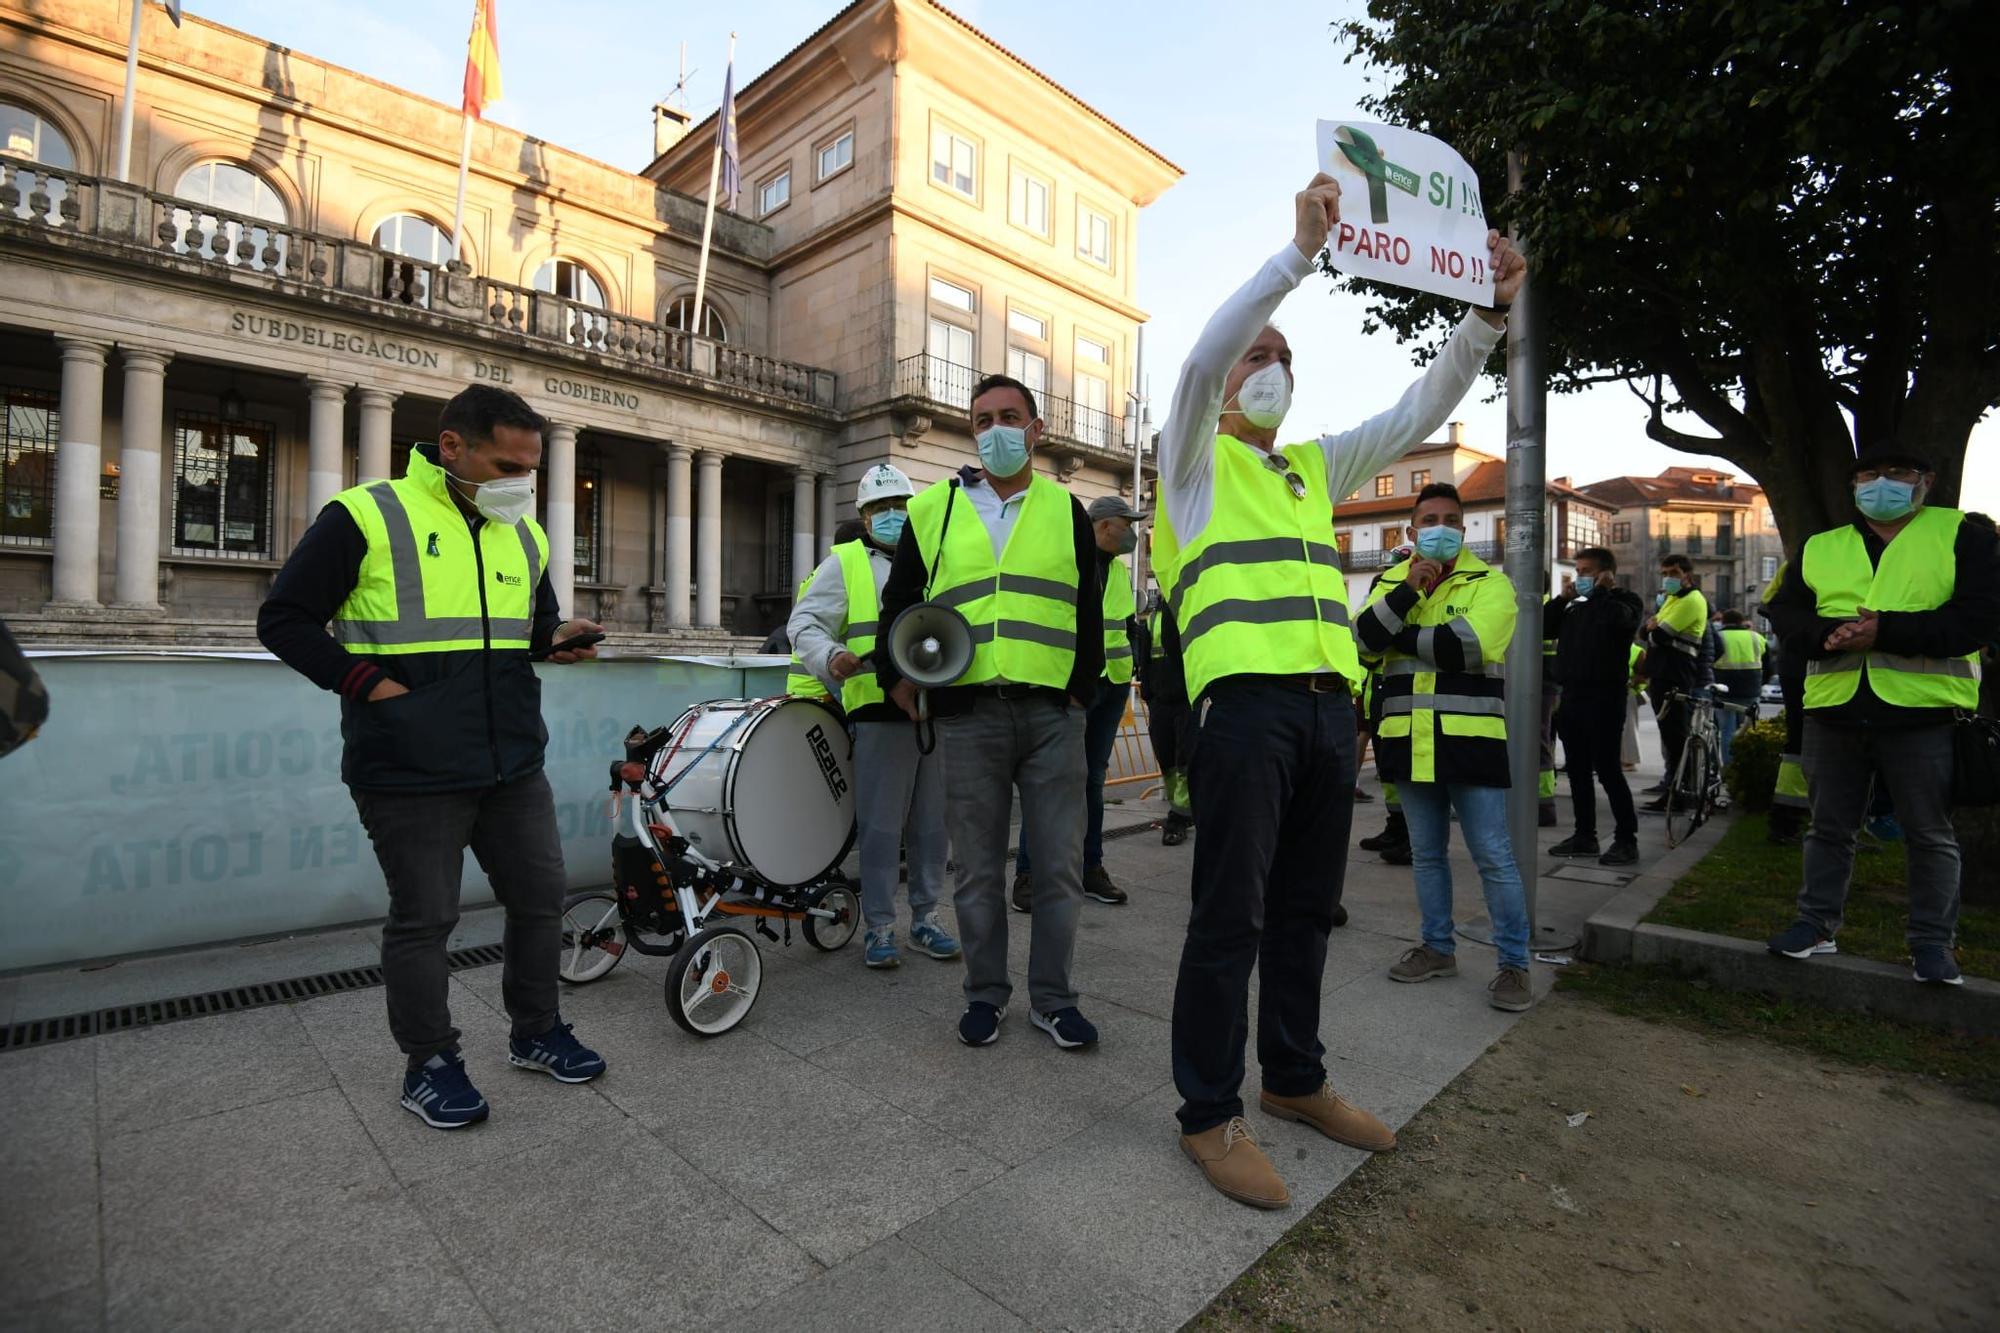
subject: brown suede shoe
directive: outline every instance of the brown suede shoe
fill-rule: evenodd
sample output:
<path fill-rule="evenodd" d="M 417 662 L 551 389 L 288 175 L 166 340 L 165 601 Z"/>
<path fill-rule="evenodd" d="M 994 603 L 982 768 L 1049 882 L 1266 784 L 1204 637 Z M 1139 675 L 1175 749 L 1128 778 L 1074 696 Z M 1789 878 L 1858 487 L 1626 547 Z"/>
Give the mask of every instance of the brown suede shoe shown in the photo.
<path fill-rule="evenodd" d="M 1265 1090 L 1260 1095 L 1260 1108 L 1274 1117 L 1308 1124 L 1335 1141 L 1364 1151 L 1377 1152 L 1392 1150 L 1398 1145 L 1394 1133 L 1376 1116 L 1349 1103 L 1324 1084 L 1315 1092 L 1301 1097 L 1281 1097 Z"/>
<path fill-rule="evenodd" d="M 1194 1135 L 1183 1135 L 1179 1141 L 1185 1153 L 1198 1165 L 1213 1187 L 1233 1200 L 1264 1209 L 1279 1209 L 1290 1205 L 1289 1191 L 1271 1163 L 1256 1143 L 1244 1118 L 1236 1117 L 1222 1124 Z"/>

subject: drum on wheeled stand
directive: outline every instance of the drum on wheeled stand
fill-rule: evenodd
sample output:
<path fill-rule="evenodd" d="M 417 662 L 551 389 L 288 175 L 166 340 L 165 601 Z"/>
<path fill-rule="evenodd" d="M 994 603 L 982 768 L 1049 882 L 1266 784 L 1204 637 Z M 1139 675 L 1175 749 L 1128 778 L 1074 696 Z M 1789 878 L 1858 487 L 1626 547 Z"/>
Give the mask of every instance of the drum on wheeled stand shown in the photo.
<path fill-rule="evenodd" d="M 800 923 L 808 943 L 825 952 L 843 947 L 859 928 L 859 900 L 854 886 L 838 869 L 855 837 L 850 742 L 838 717 L 816 701 L 781 698 L 711 701 L 690 707 L 672 726 L 627 735 L 626 757 L 609 768 L 614 802 L 613 888 L 573 894 L 565 902 L 562 978 L 576 985 L 607 976 L 627 949 L 671 958 L 665 1000 L 675 1023 L 699 1037 L 720 1036 L 747 1017 L 762 984 L 761 956 L 751 932 L 715 917 L 747 917 L 754 932 L 789 946 L 792 922 Z"/>

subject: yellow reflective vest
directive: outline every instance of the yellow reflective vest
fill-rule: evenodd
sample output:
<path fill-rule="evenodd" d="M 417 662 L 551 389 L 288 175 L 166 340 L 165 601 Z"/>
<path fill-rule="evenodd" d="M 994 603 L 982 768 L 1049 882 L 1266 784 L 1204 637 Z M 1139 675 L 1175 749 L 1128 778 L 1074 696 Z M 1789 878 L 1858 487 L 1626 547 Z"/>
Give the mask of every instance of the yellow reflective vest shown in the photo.
<path fill-rule="evenodd" d="M 846 620 L 842 635 L 846 648 L 858 658 L 864 658 L 875 649 L 879 634 L 879 590 L 873 559 L 864 538 L 835 546 L 832 552 L 839 560 L 845 590 Z M 861 707 L 883 702 L 886 697 L 873 670 L 865 666 L 842 683 L 840 704 L 850 715 Z"/>
<path fill-rule="evenodd" d="M 1955 544 L 1963 513 L 1955 509 L 1926 506 L 1885 546 L 1878 565 L 1871 565 L 1862 534 L 1850 523 L 1809 538 L 1801 555 L 1801 575 L 1816 597 L 1818 616 L 1829 619 L 1851 620 L 1861 606 L 1877 612 L 1937 610 L 1953 598 L 1956 572 Z M 1979 675 L 1978 654 L 1947 658 L 1898 655 L 1876 649 L 1809 661 L 1803 705 L 1808 709 L 1836 707 L 1854 698 L 1864 673 L 1871 691 L 1889 705 L 1914 708 L 1955 707 L 1970 710 L 1977 706 Z"/>
<path fill-rule="evenodd" d="M 1135 674 L 1128 622 L 1137 609 L 1131 586 L 1131 571 L 1123 557 L 1114 557 L 1106 573 L 1102 609 L 1105 654 L 1104 677 L 1114 684 L 1129 684 Z"/>
<path fill-rule="evenodd" d="M 1316 441 L 1284 446 L 1269 453 L 1224 434 L 1213 442 L 1213 509 L 1206 526 L 1185 546 L 1178 539 L 1168 503 L 1157 509 L 1152 537 L 1154 563 L 1179 631 L 1190 701 L 1198 700 L 1213 682 L 1234 674 L 1294 674 L 1332 671 L 1358 689 L 1363 677 L 1354 640 L 1333 524 L 1324 453 Z"/>
<path fill-rule="evenodd" d="M 1517 621 L 1513 586 L 1503 573 L 1463 550 L 1447 575 L 1426 595 L 1407 584 L 1410 559 L 1390 569 L 1372 590 L 1355 622 L 1363 647 L 1382 653 L 1380 721 L 1375 731 L 1379 774 L 1389 782 L 1450 782 L 1499 787 L 1510 785 L 1504 714 L 1504 658 Z"/>
<path fill-rule="evenodd" d="M 1005 682 L 1066 690 L 1075 661 L 1079 580 L 1071 495 L 1061 485 L 1035 474 L 1000 559 L 996 562 L 989 532 L 955 477 L 935 483 L 910 500 L 908 518 L 926 570 L 933 570 L 928 599 L 957 609 L 968 621 L 975 647 L 973 662 L 956 683 L 967 686 Z"/>
<path fill-rule="evenodd" d="M 1765 639 L 1755 631 L 1745 628 L 1724 628 L 1718 632 L 1724 650 L 1714 665 L 1715 671 L 1749 671 L 1761 669 Z"/>
<path fill-rule="evenodd" d="M 790 658 L 790 665 L 786 680 L 786 694 L 791 697 L 807 699 L 826 700 L 832 698 L 825 684 L 805 668 L 795 645 Z M 817 566 L 800 581 L 795 593 L 794 608 L 804 598 L 814 582 L 817 572 Z"/>
<path fill-rule="evenodd" d="M 1708 605 L 1704 594 L 1694 589 L 1685 589 L 1678 593 L 1668 596 L 1656 614 L 1655 646 L 1698 660 L 1708 619 Z"/>

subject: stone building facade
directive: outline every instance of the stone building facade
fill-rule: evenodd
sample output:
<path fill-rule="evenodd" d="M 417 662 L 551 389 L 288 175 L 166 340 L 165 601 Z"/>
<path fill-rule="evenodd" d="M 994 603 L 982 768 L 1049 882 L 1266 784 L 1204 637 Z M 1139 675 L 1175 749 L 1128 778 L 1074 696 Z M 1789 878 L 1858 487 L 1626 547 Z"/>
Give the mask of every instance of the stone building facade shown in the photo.
<path fill-rule="evenodd" d="M 1583 489 L 1616 509 L 1608 524 L 1611 548 L 1632 586 L 1649 593 L 1658 589 L 1659 561 L 1668 554 L 1688 555 L 1712 609 L 1736 609 L 1753 614 L 1764 588 L 1784 559 L 1784 545 L 1763 490 L 1728 473 L 1693 467 L 1669 467 L 1654 477 L 1624 476 L 1593 482 Z"/>
<path fill-rule="evenodd" d="M 1131 488 L 1132 452 L 1122 410 L 1139 312 L 1130 305 L 1136 212 L 1179 174 L 1061 89 L 927 0 L 857 0 L 739 94 L 746 190 L 736 213 L 718 212 L 703 317 L 691 310 L 709 155 L 671 112 L 659 112 L 660 159 L 636 175 L 491 123 L 478 123 L 458 260 L 449 235 L 460 132 L 458 110 L 189 15 L 180 29 L 147 6 L 128 179 L 114 161 L 128 10 L 116 0 L 0 1 L 0 612 L 26 642 L 244 644 L 271 576 L 329 495 L 360 480 L 399 474 L 411 444 L 433 438 L 439 407 L 466 383 L 506 384 L 551 418 L 539 504 L 551 538 L 550 571 L 566 609 L 605 620 L 618 644 L 677 651 L 741 646 L 783 619 L 796 579 L 825 549 L 865 467 L 889 457 L 926 479 L 971 457 L 958 405 L 968 374 L 1006 368 L 1008 349 L 982 337 L 964 359 L 933 355 L 921 309 L 932 264 L 974 292 L 974 321 L 1032 300 L 1045 315 L 1052 390 L 1076 383 L 1056 339 L 1094 337 L 1105 350 L 1102 421 L 1053 397 L 1044 466 L 1085 496 Z M 977 196 L 998 207 L 995 160 L 1027 87 L 1037 101 L 1037 169 L 1114 226 L 1072 262 L 1010 245 L 1005 215 L 967 214 L 944 229 L 913 221 L 936 209 L 928 143 L 896 128 L 911 89 L 975 60 L 950 122 L 979 146 Z M 772 208 L 771 166 L 785 150 L 795 159 L 797 198 Z"/>

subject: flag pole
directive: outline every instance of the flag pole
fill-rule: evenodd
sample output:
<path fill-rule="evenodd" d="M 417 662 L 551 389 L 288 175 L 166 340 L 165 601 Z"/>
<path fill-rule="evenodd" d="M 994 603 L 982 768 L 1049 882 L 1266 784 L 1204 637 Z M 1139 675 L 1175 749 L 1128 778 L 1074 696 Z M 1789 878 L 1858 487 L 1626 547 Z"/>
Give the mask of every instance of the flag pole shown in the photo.
<path fill-rule="evenodd" d="M 697 282 L 692 308 L 684 332 L 705 336 L 705 289 L 713 227 L 728 106 L 718 108 L 707 203 L 698 264 Z M 736 34 L 731 32 L 728 67 L 732 72 Z"/>
<path fill-rule="evenodd" d="M 452 259 L 455 263 L 461 258 L 463 221 L 474 125 L 474 120 L 468 109 L 462 108 L 462 142 L 456 189 L 452 229 Z"/>
<path fill-rule="evenodd" d="M 130 27 L 123 94 L 119 119 L 116 158 L 116 177 L 120 182 L 130 183 L 130 162 L 134 120 L 134 109 L 141 31 L 142 13 L 146 0 L 132 0 Z"/>

